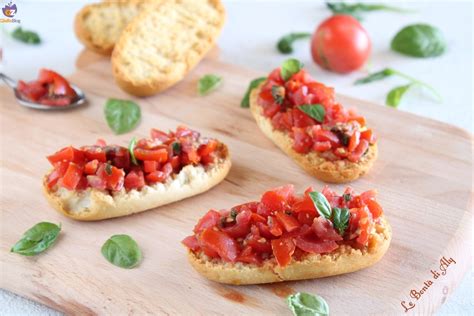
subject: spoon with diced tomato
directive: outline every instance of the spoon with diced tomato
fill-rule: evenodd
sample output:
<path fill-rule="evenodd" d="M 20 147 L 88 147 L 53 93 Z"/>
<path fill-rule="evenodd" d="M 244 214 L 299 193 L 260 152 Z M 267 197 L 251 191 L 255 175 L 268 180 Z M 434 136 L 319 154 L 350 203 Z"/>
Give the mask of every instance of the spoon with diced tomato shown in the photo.
<path fill-rule="evenodd" d="M 0 73 L 0 77 L 7 85 L 13 89 L 16 98 L 19 104 L 26 107 L 43 110 L 63 110 L 77 107 L 86 103 L 86 98 L 84 93 L 76 86 L 71 84 L 63 77 L 54 71 L 46 69 L 41 69 L 37 80 L 29 82 L 20 80 L 17 82 L 5 74 Z"/>

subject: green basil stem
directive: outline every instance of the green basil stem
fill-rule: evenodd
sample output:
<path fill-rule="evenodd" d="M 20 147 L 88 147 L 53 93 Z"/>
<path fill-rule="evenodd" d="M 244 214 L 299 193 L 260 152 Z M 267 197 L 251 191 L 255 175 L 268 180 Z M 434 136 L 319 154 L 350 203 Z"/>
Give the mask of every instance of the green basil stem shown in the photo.
<path fill-rule="evenodd" d="M 428 84 L 418 80 L 410 76 L 393 69 L 392 68 L 393 73 L 408 80 L 413 82 L 413 83 L 426 88 L 431 91 L 434 96 L 435 96 L 436 100 L 438 103 L 442 103 L 443 102 L 443 98 L 442 97 L 432 86 Z"/>

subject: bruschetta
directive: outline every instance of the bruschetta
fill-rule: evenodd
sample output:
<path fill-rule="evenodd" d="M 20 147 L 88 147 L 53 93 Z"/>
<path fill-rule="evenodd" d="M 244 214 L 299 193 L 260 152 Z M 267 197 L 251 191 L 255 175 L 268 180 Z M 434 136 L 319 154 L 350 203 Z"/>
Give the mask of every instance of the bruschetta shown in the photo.
<path fill-rule="evenodd" d="M 210 210 L 196 224 L 192 235 L 185 238 L 182 242 L 188 250 L 188 258 L 192 266 L 201 274 L 207 278 L 217 282 L 237 285 L 269 283 L 285 281 L 318 278 L 353 272 L 370 266 L 379 261 L 388 249 L 391 239 L 391 228 L 383 213 L 382 208 L 376 200 L 376 192 L 371 190 L 358 195 L 350 188 L 346 189 L 342 195 L 338 195 L 326 186 L 320 193 L 310 187 L 301 195 L 295 195 L 293 185 L 288 185 L 265 192 L 259 201 L 246 203 L 224 210 Z"/>
<path fill-rule="evenodd" d="M 130 142 L 129 148 L 115 145 L 108 145 L 101 139 L 95 145 L 76 148 L 69 146 L 47 157 L 53 168 L 44 178 L 43 183 L 44 192 L 51 205 L 57 210 L 67 216 L 77 220 L 90 221 L 112 218 L 140 212 L 183 199 L 206 191 L 220 182 L 225 178 L 231 167 L 230 155 L 227 146 L 216 139 L 201 137 L 199 133 L 180 125 L 175 132 L 166 133 L 156 129 L 151 129 L 151 137 Z"/>
<path fill-rule="evenodd" d="M 352 181 L 360 177 L 370 169 L 377 157 L 377 151 L 376 138 L 373 130 L 367 127 L 365 118 L 359 115 L 352 109 L 347 110 L 341 104 L 336 101 L 334 90 L 315 80 L 300 66 L 296 60 L 288 60 L 280 67 L 271 72 L 269 76 L 251 92 L 249 100 L 251 111 L 260 129 L 269 138 L 284 152 L 299 164 L 304 170 L 322 181 L 336 183 L 342 183 Z M 287 62 L 293 62 L 292 67 L 288 67 Z"/>

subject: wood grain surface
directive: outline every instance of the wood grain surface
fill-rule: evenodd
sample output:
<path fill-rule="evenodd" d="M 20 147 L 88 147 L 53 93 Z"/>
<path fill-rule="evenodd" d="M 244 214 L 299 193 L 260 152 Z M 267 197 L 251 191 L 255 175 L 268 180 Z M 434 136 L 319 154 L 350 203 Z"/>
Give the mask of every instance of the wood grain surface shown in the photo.
<path fill-rule="evenodd" d="M 332 314 L 405 314 L 402 302 L 415 304 L 409 313 L 426 314 L 435 311 L 455 289 L 460 280 L 471 264 L 472 199 L 472 135 L 458 128 L 446 124 L 348 97 L 337 96 L 345 106 L 358 108 L 378 134 L 380 155 L 371 172 L 351 185 L 359 192 L 372 188 L 378 189 L 380 201 L 393 228 L 392 244 L 384 258 L 376 265 L 360 272 L 329 278 L 260 286 L 225 286 L 205 280 L 193 270 L 186 260 L 185 249 L 179 242 L 189 234 L 198 218 L 211 208 L 223 208 L 257 198 L 268 188 L 293 182 L 299 192 L 310 185 L 322 190 L 323 183 L 307 175 L 259 131 L 248 110 L 238 107 L 249 80 L 264 74 L 208 59 L 203 62 L 181 83 L 159 95 L 144 99 L 131 98 L 114 85 L 108 59 L 84 52 L 78 59 L 78 70 L 70 79 L 87 93 L 89 105 L 68 112 L 44 112 L 25 109 L 16 104 L 11 92 L 4 87 L 0 87 L 1 107 L 1 239 L 0 243 L 1 287 L 70 314 L 86 315 L 91 314 L 126 315 L 130 314 L 209 315 L 290 315 L 284 297 L 297 290 L 320 294 L 328 301 Z M 79 146 L 93 143 L 99 137 L 125 146 L 132 136 L 146 137 L 150 128 L 172 129 L 182 123 L 229 144 L 233 160 L 233 168 L 225 181 L 207 193 L 170 205 L 132 216 L 92 223 L 76 222 L 56 213 L 47 203 L 41 192 L 41 177 L 50 168 L 45 156 L 69 144 Z M 21 236 L 24 231 L 39 221 L 61 223 L 63 229 L 56 245 L 43 254 L 29 258 L 10 253 L 9 249 Z M 103 105 L 108 97 L 135 99 L 142 106 L 142 120 L 138 128 L 127 135 L 114 136 L 103 117 Z M 128 233 L 139 243 L 145 257 L 138 268 L 126 270 L 112 266 L 101 256 L 100 247 L 112 234 Z M 224 76 L 224 83 L 217 91 L 205 97 L 197 97 L 196 82 L 206 72 Z M 440 272 L 440 258 L 455 259 L 446 269 L 446 274 L 434 279 L 431 269 Z M 420 291 L 426 286 L 418 300 L 409 296 L 411 290 Z M 344 185 L 334 185 L 335 190 L 343 190 Z M 429 287 L 423 283 L 430 280 Z"/>

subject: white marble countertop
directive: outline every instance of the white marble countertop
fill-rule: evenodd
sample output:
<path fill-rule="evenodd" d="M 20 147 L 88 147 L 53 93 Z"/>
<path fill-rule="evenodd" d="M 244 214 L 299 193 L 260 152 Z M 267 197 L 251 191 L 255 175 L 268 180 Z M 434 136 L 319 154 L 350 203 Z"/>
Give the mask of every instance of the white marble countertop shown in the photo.
<path fill-rule="evenodd" d="M 383 104 L 387 92 L 393 87 L 404 83 L 403 79 L 393 78 L 362 86 L 353 86 L 354 80 L 365 75 L 369 71 L 376 71 L 386 67 L 397 69 L 432 85 L 443 97 L 443 103 L 436 103 L 427 91 L 414 90 L 406 95 L 399 109 L 446 122 L 473 132 L 473 5 L 471 1 L 407 1 L 399 2 L 391 1 L 390 4 L 416 10 L 415 13 L 403 14 L 380 12 L 368 13 L 363 23 L 372 40 L 373 48 L 369 67 L 345 76 L 323 71 L 312 62 L 308 43 L 304 41 L 298 43 L 292 56 L 301 60 L 316 79 L 334 87 L 341 93 Z M 264 75 L 288 56 L 279 54 L 275 48 L 276 41 L 282 35 L 291 31 L 312 31 L 329 13 L 322 2 L 312 1 L 243 1 L 225 1 L 228 18 L 218 44 L 221 51 L 220 58 L 225 61 L 261 70 Z M 85 3 L 94 1 L 14 1 L 18 8 L 17 18 L 21 19 L 22 27 L 37 31 L 45 41 L 40 46 L 30 46 L 13 41 L 4 31 L 0 33 L 0 45 L 3 49 L 3 59 L 0 70 L 17 79 L 34 79 L 40 67 L 52 68 L 66 75 L 73 73 L 76 58 L 82 48 L 73 34 L 72 22 L 74 15 Z M 435 25 L 441 29 L 447 39 L 448 49 L 443 56 L 436 58 L 420 59 L 408 57 L 390 51 L 389 46 L 390 41 L 397 31 L 407 24 L 425 22 Z M 473 273 L 468 273 L 461 284 L 439 311 L 438 315 L 474 315 Z M 0 315 L 60 315 L 57 311 L 0 289 Z M 0 0 L 1 6 L 10 1 Z"/>

